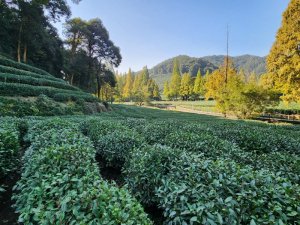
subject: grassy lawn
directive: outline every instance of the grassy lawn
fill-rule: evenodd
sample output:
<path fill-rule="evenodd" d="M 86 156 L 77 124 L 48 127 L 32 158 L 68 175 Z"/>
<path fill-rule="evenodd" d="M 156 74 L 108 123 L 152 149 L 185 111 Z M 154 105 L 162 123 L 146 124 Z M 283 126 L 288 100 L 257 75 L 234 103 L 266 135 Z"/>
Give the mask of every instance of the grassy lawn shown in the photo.
<path fill-rule="evenodd" d="M 204 121 L 221 120 L 225 120 L 223 119 L 224 118 L 207 115 L 201 115 L 197 114 L 180 112 L 174 111 L 170 111 L 158 109 L 153 109 L 149 108 L 139 107 L 131 105 L 120 104 L 116 104 L 112 105 L 113 111 L 114 109 L 113 115 L 115 115 L 127 117 L 142 118 L 153 119 L 162 119 L 160 120 L 169 119 L 173 119 L 191 121 Z"/>
<path fill-rule="evenodd" d="M 209 112 L 217 112 L 216 108 L 215 107 L 215 101 L 211 101 L 202 100 L 198 101 L 154 101 L 151 103 L 156 104 L 162 104 L 160 105 L 168 104 L 170 105 L 182 107 L 195 110 Z"/>

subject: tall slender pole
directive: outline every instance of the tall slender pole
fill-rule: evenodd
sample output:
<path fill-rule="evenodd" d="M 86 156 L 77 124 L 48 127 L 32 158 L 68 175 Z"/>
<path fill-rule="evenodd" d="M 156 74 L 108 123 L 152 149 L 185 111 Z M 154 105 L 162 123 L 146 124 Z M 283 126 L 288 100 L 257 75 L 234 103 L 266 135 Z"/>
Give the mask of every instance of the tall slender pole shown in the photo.
<path fill-rule="evenodd" d="M 225 79 L 225 84 L 227 84 L 228 76 L 228 72 L 229 56 L 229 34 L 228 23 L 227 25 L 227 42 L 226 57 L 226 64 Z"/>

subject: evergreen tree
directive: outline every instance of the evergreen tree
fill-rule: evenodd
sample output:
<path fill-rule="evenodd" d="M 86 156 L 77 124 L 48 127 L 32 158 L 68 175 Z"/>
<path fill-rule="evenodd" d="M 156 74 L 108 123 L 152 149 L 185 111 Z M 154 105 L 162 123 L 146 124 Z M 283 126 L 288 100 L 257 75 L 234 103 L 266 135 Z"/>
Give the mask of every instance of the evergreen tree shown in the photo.
<path fill-rule="evenodd" d="M 179 65 L 178 60 L 174 60 L 173 71 L 171 78 L 170 84 L 169 87 L 169 94 L 172 98 L 176 100 L 178 97 L 180 93 L 181 77 Z"/>
<path fill-rule="evenodd" d="M 197 75 L 194 83 L 193 92 L 198 98 L 203 95 L 204 95 L 204 78 L 202 77 L 200 69 L 199 69 L 197 73 Z"/>
<path fill-rule="evenodd" d="M 249 77 L 248 80 L 247 84 L 248 83 L 254 85 L 256 85 L 258 83 L 257 79 L 257 75 L 253 72 L 252 72 Z"/>
<path fill-rule="evenodd" d="M 126 73 L 125 83 L 123 91 L 123 96 L 124 98 L 129 100 L 132 96 L 133 79 L 133 76 L 130 68 L 127 74 Z"/>
<path fill-rule="evenodd" d="M 241 68 L 238 73 L 238 75 L 243 82 L 246 82 L 247 80 L 247 78 L 245 72 L 243 68 Z"/>
<path fill-rule="evenodd" d="M 170 100 L 171 99 L 170 92 L 169 83 L 167 80 L 164 84 L 163 94 L 166 99 Z"/>
<path fill-rule="evenodd" d="M 161 99 L 161 98 L 158 85 L 155 83 L 153 91 L 153 99 L 157 101 Z"/>
<path fill-rule="evenodd" d="M 297 52 L 297 48 L 300 43 L 300 0 L 291 0 L 286 10 L 283 14 L 281 26 L 277 33 L 276 40 L 271 49 L 270 53 L 267 58 L 267 66 L 268 70 L 271 74 L 275 84 L 275 88 L 279 90 L 284 94 L 282 98 L 285 101 L 289 102 L 296 101 L 300 102 L 300 58 L 300 54 L 299 49 Z"/>
<path fill-rule="evenodd" d="M 184 73 L 186 74 L 183 74 L 181 81 L 180 90 L 180 94 L 183 100 L 188 100 L 190 96 L 192 93 L 193 89 L 193 85 L 191 75 L 188 73 Z"/>
<path fill-rule="evenodd" d="M 142 84 L 145 85 L 146 85 L 149 79 L 150 78 L 149 73 L 147 66 L 143 67 L 143 69 L 141 75 Z"/>

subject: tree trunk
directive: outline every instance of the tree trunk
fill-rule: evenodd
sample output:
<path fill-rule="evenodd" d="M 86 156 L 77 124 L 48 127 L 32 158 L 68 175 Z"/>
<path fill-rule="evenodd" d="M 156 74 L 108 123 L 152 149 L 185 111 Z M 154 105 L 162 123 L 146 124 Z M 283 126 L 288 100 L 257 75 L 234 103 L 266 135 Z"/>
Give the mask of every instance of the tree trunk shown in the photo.
<path fill-rule="evenodd" d="M 75 75 L 71 74 L 70 79 L 70 85 L 73 85 L 73 80 L 74 76 Z"/>
<path fill-rule="evenodd" d="M 24 47 L 23 58 L 23 62 L 26 63 L 27 61 L 27 44 L 25 43 Z"/>
<path fill-rule="evenodd" d="M 21 36 L 23 27 L 22 26 L 22 21 L 19 29 L 18 40 L 17 54 L 17 58 L 19 63 L 21 62 Z"/>
<path fill-rule="evenodd" d="M 97 93 L 99 100 L 100 98 L 100 93 L 101 87 L 100 78 L 98 74 L 97 76 Z"/>

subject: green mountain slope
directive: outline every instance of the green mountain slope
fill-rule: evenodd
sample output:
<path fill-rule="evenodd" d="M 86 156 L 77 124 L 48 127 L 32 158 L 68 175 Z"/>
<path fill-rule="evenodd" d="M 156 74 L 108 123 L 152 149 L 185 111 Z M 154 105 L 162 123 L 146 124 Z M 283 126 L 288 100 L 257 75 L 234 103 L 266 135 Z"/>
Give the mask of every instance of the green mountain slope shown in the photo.
<path fill-rule="evenodd" d="M 237 69 L 244 69 L 244 70 L 246 74 L 251 74 L 249 73 L 254 72 L 257 74 L 261 74 L 266 72 L 266 57 L 262 57 L 250 55 L 243 55 L 241 56 L 231 57 Z M 223 63 L 225 55 L 216 55 L 212 56 L 206 56 L 201 58 L 217 66 L 218 67 Z"/>
<path fill-rule="evenodd" d="M 174 59 L 178 59 L 180 65 L 181 73 L 189 72 L 192 76 L 196 76 L 198 69 L 200 69 L 203 76 L 207 71 L 212 72 L 218 68 L 222 64 L 224 60 L 225 55 L 217 55 L 201 57 L 202 58 L 191 57 L 184 55 L 180 55 L 164 61 L 155 66 L 149 70 L 150 76 L 154 78 L 154 79 L 158 84 L 161 90 L 164 82 L 170 78 L 172 72 Z M 231 57 L 235 65 L 238 70 L 243 69 L 247 75 L 254 71 L 257 74 L 261 74 L 266 72 L 266 58 L 257 56 L 247 55 L 243 55 L 241 56 Z"/>

